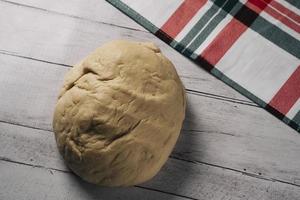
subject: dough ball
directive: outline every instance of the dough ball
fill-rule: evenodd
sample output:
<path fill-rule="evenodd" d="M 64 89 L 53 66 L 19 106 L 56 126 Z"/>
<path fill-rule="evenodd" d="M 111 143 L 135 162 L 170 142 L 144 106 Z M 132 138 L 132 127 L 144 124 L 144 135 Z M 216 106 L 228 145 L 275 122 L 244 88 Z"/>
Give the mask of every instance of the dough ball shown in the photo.
<path fill-rule="evenodd" d="M 69 168 L 86 181 L 105 186 L 127 186 L 141 183 L 150 179 L 157 173 L 166 161 L 174 146 L 179 135 L 185 115 L 185 91 L 173 65 L 160 51 L 154 44 L 150 43 L 123 41 L 112 41 L 97 49 L 75 66 L 66 74 L 64 84 L 59 96 L 54 115 L 53 126 L 58 147 Z"/>

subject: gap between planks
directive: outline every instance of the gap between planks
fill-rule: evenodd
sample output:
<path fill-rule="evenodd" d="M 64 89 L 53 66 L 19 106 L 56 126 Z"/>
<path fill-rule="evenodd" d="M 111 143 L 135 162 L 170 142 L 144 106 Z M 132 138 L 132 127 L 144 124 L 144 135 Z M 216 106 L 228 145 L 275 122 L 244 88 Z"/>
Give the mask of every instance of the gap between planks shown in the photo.
<path fill-rule="evenodd" d="M 16 161 L 6 158 L 0 157 L 0 161 L 7 162 L 19 165 L 23 165 L 35 168 L 41 168 L 39 169 L 49 170 L 52 175 L 53 172 L 51 171 L 57 171 L 55 172 L 62 173 L 73 174 L 73 172 L 71 171 L 63 170 L 52 168 L 45 167 L 40 165 L 35 165 L 22 162 Z M 199 200 L 198 199 L 190 197 L 183 195 L 178 194 L 157 189 L 143 186 L 135 185 L 133 187 L 139 188 L 151 191 L 154 191 L 170 195 L 187 199 L 195 200 Z"/>
<path fill-rule="evenodd" d="M 300 187 L 300 185 L 298 184 L 293 183 L 274 178 L 271 178 L 264 176 L 256 174 L 243 171 L 232 168 L 209 163 L 201 161 L 193 160 L 191 160 L 180 158 L 171 154 L 168 158 L 178 160 L 184 162 L 188 162 L 197 165 L 205 165 L 207 166 L 219 168 L 224 170 L 228 170 L 234 172 L 241 173 L 242 175 L 249 176 L 255 178 L 273 182 L 279 182 L 281 183 L 295 186 Z M 0 161 L 1 160 L 18 164 L 28 165 L 29 166 L 47 169 L 54 170 L 62 172 L 68 173 L 71 171 L 67 171 L 54 168 L 49 168 L 44 166 L 31 164 L 17 161 L 12 160 L 4 157 L 0 157 Z M 51 130 L 46 130 L 41 128 L 37 128 L 14 123 L 6 122 L 4 121 L 0 121 L 0 123 L 9 124 L 14 126 L 18 126 L 26 128 L 39 130 L 47 132 L 51 134 L 53 134 L 53 131 Z M 181 130 L 184 131 L 186 130 Z"/>
<path fill-rule="evenodd" d="M 239 99 L 227 97 L 225 96 L 213 94 L 196 90 L 188 89 L 190 88 L 185 88 L 186 92 L 195 95 L 197 95 L 209 98 L 217 99 L 218 100 L 225 101 L 233 103 L 241 104 L 243 105 L 252 106 L 260 108 L 258 105 L 253 102 Z M 3 50 L 0 49 L 0 54 L 10 56 L 31 60 L 39 62 L 47 63 L 49 64 L 56 65 L 69 68 L 72 68 L 73 66 L 61 63 L 58 63 L 40 59 L 32 57 L 25 56 L 16 54 L 17 53 L 10 52 Z M 179 76 L 181 77 L 180 74 Z"/>
<path fill-rule="evenodd" d="M 86 36 L 90 37 L 91 41 L 96 40 L 93 42 L 100 42 L 95 35 L 99 35 L 103 38 L 110 39 L 114 39 L 118 37 L 129 39 L 135 39 L 144 40 L 141 38 L 150 39 L 157 42 L 162 50 L 165 50 L 166 55 L 170 58 L 173 58 L 172 62 L 179 63 L 177 68 L 185 81 L 187 81 L 187 84 L 192 86 L 191 90 L 194 89 L 204 91 L 207 93 L 210 93 L 216 89 L 217 93 L 227 97 L 228 95 L 234 99 L 240 100 L 255 105 L 255 104 L 239 93 L 233 89 L 229 87 L 206 72 L 205 74 L 193 78 L 190 74 L 193 70 L 197 71 L 202 72 L 203 69 L 193 63 L 188 59 L 183 56 L 181 56 L 175 50 L 171 48 L 148 32 L 143 33 L 136 31 L 132 31 L 125 29 L 117 28 L 107 25 L 92 26 L 96 24 L 89 24 L 87 28 L 94 30 L 98 30 L 99 26 L 106 26 L 109 32 L 112 28 L 113 35 L 109 34 L 102 34 L 101 32 L 97 32 L 97 34 L 87 31 L 88 35 Z M 23 40 L 22 38 L 27 38 L 29 42 L 25 43 L 26 48 L 18 47 L 24 42 L 16 42 L 16 45 L 5 42 L 4 43 L 2 52 L 16 54 L 20 56 L 29 57 L 33 57 L 33 59 L 43 60 L 46 62 L 61 64 L 71 65 L 75 62 L 77 62 L 77 52 L 76 55 L 67 53 L 65 56 L 70 58 L 66 61 L 64 57 L 61 57 L 62 54 L 51 53 L 47 54 L 43 54 L 37 53 L 43 51 L 45 49 L 52 48 L 50 43 L 44 43 L 42 37 L 39 36 L 40 31 L 44 32 L 44 25 L 39 23 L 42 23 L 46 20 L 61 20 L 55 18 L 61 18 L 61 16 L 54 14 L 34 9 L 24 9 L 25 15 L 29 14 L 29 22 L 37 18 L 28 13 L 33 13 L 37 12 L 43 16 L 42 21 L 38 21 L 35 25 L 27 27 L 27 25 L 16 24 L 12 27 L 18 27 L 19 25 L 22 30 L 29 30 L 33 31 L 33 35 L 36 35 L 38 38 L 35 37 L 31 38 L 32 34 L 28 34 L 24 35 L 17 34 L 15 40 Z M 70 49 L 66 47 L 74 45 L 68 42 L 66 44 L 59 42 L 58 45 L 55 45 L 55 51 L 60 51 L 64 52 L 64 50 L 80 52 L 78 56 L 82 57 L 86 55 L 91 49 L 86 47 L 82 41 L 78 44 L 73 44 L 79 49 Z M 23 6 L 18 6 L 14 4 L 8 4 L 4 3 L 4 7 L 6 5 L 8 11 L 11 5 L 13 12 L 17 9 L 16 13 L 21 13 L 23 9 Z M 62 23 L 63 27 L 71 21 L 71 24 L 76 23 L 74 18 L 67 17 L 63 17 L 64 19 Z M 70 30 L 68 28 L 62 30 L 63 36 L 61 37 L 68 37 L 72 28 Z M 194 82 L 200 82 L 199 85 L 208 81 L 212 81 L 212 83 L 207 86 L 196 85 Z M 3 34 L 3 38 L 7 37 L 10 38 L 11 33 L 10 27 L 9 30 Z M 32 46 L 38 45 L 38 48 L 34 48 L 28 54 L 28 49 Z M 51 34 L 43 37 L 50 37 L 48 40 L 56 39 Z M 86 32 L 76 32 L 76 37 L 81 34 L 86 34 Z M 131 21 L 123 16 L 123 20 L 127 25 L 126 21 Z M 8 27 L 12 25 L 3 21 L 4 25 Z M 35 5 L 35 3 L 30 3 L 31 0 L 28 0 L 27 4 L 31 4 Z M 105 42 L 105 39 L 100 39 L 101 43 Z M 94 48 L 98 47 L 93 45 L 87 45 Z M 105 5 L 103 0 L 99 5 Z M 42 3 L 39 7 L 44 8 Z M 51 14 L 50 18 L 45 17 Z M 29 43 L 32 39 L 33 44 Z M 71 13 L 74 14 L 74 7 L 73 10 Z M 74 6 L 79 6 L 77 1 L 77 4 Z M 186 77 L 185 73 L 189 74 Z M 63 12 L 69 12 L 64 10 L 63 10 Z M 57 31 L 51 32 L 52 34 Z M 195 85 L 196 88 L 192 88 Z M 66 2 L 66 7 L 68 4 Z M 130 31 L 128 33 L 125 31 Z M 38 26 L 39 28 L 34 27 Z M 61 9 L 55 8 L 59 10 Z M 19 49 L 21 49 L 19 53 Z M 78 23 L 80 24 L 83 22 Z M 40 42 L 42 45 L 41 47 Z"/>
<path fill-rule="evenodd" d="M 86 18 L 74 15 L 63 13 L 51 10 L 46 9 L 28 5 L 15 2 L 4 0 L 0 0 L 0 2 L 4 2 L 5 3 L 14 5 L 24 7 L 38 10 L 50 13 L 59 15 L 68 17 L 85 21 L 97 24 L 103 24 L 112 26 L 124 29 L 128 29 L 130 30 L 142 32 L 149 33 L 148 31 L 134 28 L 129 27 L 125 26 L 118 25 L 116 24 L 103 22 L 95 20 L 93 20 Z"/>
<path fill-rule="evenodd" d="M 141 30 L 139 29 L 131 28 L 127 26 L 122 26 L 110 23 L 103 22 L 82 17 L 64 13 L 59 12 L 42 8 L 34 6 L 19 3 L 5 0 L 0 0 L 0 2 L 2 2 L 14 5 L 21 6 L 46 12 L 55 14 L 63 16 L 69 17 L 86 21 L 98 24 L 103 24 L 112 26 L 120 28 L 148 33 L 151 34 L 147 31 Z M 245 100 L 227 97 L 220 95 L 211 94 L 195 90 L 191 90 L 187 88 L 186 91 L 192 94 L 203 96 L 210 98 L 214 98 L 217 99 L 231 102 L 246 105 L 259 107 L 258 105 L 250 100 Z M 0 53 L 2 54 L 20 57 L 21 58 L 29 59 L 33 60 L 47 63 L 52 64 L 54 64 L 67 67 L 72 67 L 71 65 L 67 65 L 62 63 L 57 63 L 49 61 L 36 58 L 19 55 L 9 52 L 0 49 Z"/>
<path fill-rule="evenodd" d="M 233 169 L 243 169 L 244 168 L 232 167 L 230 168 Z M 192 129 L 190 130 L 186 130 L 189 131 L 195 132 L 197 130 Z M 45 129 L 50 129 L 51 132 L 51 128 L 47 126 L 48 128 Z M 192 160 L 198 160 L 196 159 L 189 159 Z M 225 166 L 221 164 L 221 165 L 218 166 Z M 270 177 L 275 177 L 273 176 L 267 176 Z M 11 120 L 8 120 L 5 122 L 9 121 Z M 40 65 L 37 66 L 40 67 Z M 291 181 L 290 181 L 291 183 L 293 182 Z M 61 67 L 56 67 L 59 68 Z M 253 173 L 256 174 L 258 173 Z M 279 180 L 281 179 L 280 177 Z M 36 129 L 38 129 L 37 127 Z M 206 132 L 205 130 L 204 132 Z M 242 171 L 244 170 L 240 170 Z"/>
<path fill-rule="evenodd" d="M 54 62 L 53 64 L 55 64 Z"/>

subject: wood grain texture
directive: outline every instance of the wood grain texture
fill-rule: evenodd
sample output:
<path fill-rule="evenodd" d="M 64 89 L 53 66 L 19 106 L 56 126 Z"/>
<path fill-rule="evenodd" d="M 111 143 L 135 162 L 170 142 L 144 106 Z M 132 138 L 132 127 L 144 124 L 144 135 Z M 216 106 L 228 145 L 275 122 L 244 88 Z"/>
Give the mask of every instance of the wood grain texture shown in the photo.
<path fill-rule="evenodd" d="M 300 152 L 300 141 L 299 134 L 260 108 L 235 91 L 216 79 L 153 36 L 145 31 L 104 1 L 94 0 L 87 2 L 82 0 L 66 1 L 48 1 L 20 0 L 0 1 L 0 128 L 0 199 L 275 199 L 300 199 L 300 159 L 296 152 Z M 188 95 L 187 117 L 179 140 L 169 160 L 161 172 L 150 182 L 133 188 L 116 190 L 95 187 L 82 182 L 70 174 L 57 152 L 51 130 L 52 115 L 58 91 L 61 86 L 64 75 L 71 65 L 108 40 L 117 38 L 154 41 L 174 63 L 187 89 Z"/>
<path fill-rule="evenodd" d="M 79 18 L 83 20 L 96 22 L 99 23 L 105 23 L 114 26 L 121 27 L 125 27 L 128 29 L 141 30 L 139 31 L 147 32 L 144 28 L 132 20 L 124 16 L 124 14 L 116 9 L 104 0 L 91 0 L 87 3 L 86 1 L 82 0 L 70 0 L 66 1 L 54 0 L 50 1 L 44 0 L 35 1 L 37 0 L 1 0 L 1 1 L 18 5 L 30 7 L 42 10 L 47 12 L 54 13 L 61 15 L 65 15 L 74 18 Z"/>
<path fill-rule="evenodd" d="M 0 7 L 2 11 L 0 14 L 0 23 L 2 28 L 0 34 L 0 52 L 42 60 L 46 62 L 52 62 L 67 65 L 73 65 L 96 48 L 100 46 L 107 41 L 120 38 L 125 39 L 141 41 L 153 41 L 161 48 L 163 52 L 175 65 L 178 72 L 181 76 L 187 89 L 196 90 L 202 93 L 212 94 L 217 97 L 222 96 L 231 101 L 237 99 L 252 105 L 256 105 L 246 98 L 214 77 L 209 74 L 201 68 L 181 55 L 151 34 L 146 32 L 136 31 L 112 26 L 105 24 L 101 24 L 70 17 L 32 8 L 19 6 L 1 1 L 0 2 Z M 12 16 L 8 18 L 5 16 Z"/>
<path fill-rule="evenodd" d="M 300 139 L 297 133 L 282 123 L 276 123 L 277 119 L 270 115 L 260 108 L 209 98 L 188 93 L 188 106 L 186 118 L 181 136 L 172 156 L 190 161 L 202 162 L 234 170 L 243 171 L 271 179 L 276 179 L 300 185 L 300 162 L 298 154 L 300 151 Z M 52 116 L 59 88 L 61 87 L 64 74 L 70 69 L 67 67 L 37 61 L 5 55 L 0 55 L 0 63 L 2 63 L 0 70 L 0 95 L 1 100 L 0 105 L 0 121 L 32 127 L 52 131 Z"/>
<path fill-rule="evenodd" d="M 80 191 L 85 188 L 89 190 L 88 193 L 94 193 L 93 186 L 85 186 L 86 184 L 74 177 L 61 172 L 69 172 L 58 154 L 55 143 L 53 134 L 50 132 L 1 123 L 0 122 L 1 134 L 1 138 L 5 138 L 5 141 L 0 140 L 1 147 L 6 147 L 0 153 L 3 161 L 0 161 L 0 168 L 1 172 L 0 179 L 0 191 L 5 191 L 9 192 L 9 197 L 19 197 L 13 195 L 19 195 L 26 192 L 26 190 L 15 192 L 21 185 L 31 192 L 27 196 L 44 195 L 48 194 L 44 188 L 51 188 L 56 193 L 60 193 L 64 194 L 66 187 L 72 191 L 76 190 Z M 300 187 L 245 175 L 241 173 L 201 164 L 197 163 L 187 162 L 170 158 L 159 174 L 150 181 L 138 186 L 144 188 L 163 191 L 167 193 L 174 193 L 178 195 L 192 199 L 267 199 L 272 200 L 285 199 L 296 200 L 300 198 Z M 100 191 L 104 190 L 103 197 L 108 198 L 104 195 L 111 195 L 102 188 L 99 188 Z M 14 185 L 11 190 L 1 190 L 10 185 Z M 25 185 L 25 181 L 15 182 L 16 177 L 20 180 L 27 179 Z M 32 192 L 32 188 L 36 188 L 38 192 L 36 193 Z M 117 189 L 113 195 L 119 194 Z M 131 194 L 132 187 L 127 191 Z M 131 199 L 125 195 L 125 199 Z M 71 196 L 77 194 L 72 192 Z M 55 199 L 53 196 L 49 199 Z"/>
<path fill-rule="evenodd" d="M 1 172 L 0 177 L 1 184 L 0 185 L 0 199 L 11 200 L 55 200 L 88 200 L 111 199 L 128 199 L 137 200 L 144 199 L 148 200 L 159 199 L 167 200 L 171 199 L 182 200 L 190 199 L 191 198 L 186 198 L 147 189 L 147 188 L 138 187 L 122 188 L 110 188 L 98 187 L 79 180 L 79 178 L 70 173 L 66 173 L 54 170 L 39 168 L 2 161 L 0 161 L 0 168 Z"/>

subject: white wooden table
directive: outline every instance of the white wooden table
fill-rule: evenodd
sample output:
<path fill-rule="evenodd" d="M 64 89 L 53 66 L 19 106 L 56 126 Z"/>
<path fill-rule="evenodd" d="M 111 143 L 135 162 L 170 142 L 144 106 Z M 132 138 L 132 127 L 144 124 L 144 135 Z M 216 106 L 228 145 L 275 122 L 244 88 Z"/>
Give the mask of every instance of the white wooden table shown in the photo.
<path fill-rule="evenodd" d="M 300 200 L 300 135 L 268 113 L 185 58 L 128 18 L 103 0 L 8 0 L 0 0 L 0 200 L 7 200 L 51 200 L 70 199 L 74 200 L 109 199 L 216 199 L 220 200 L 235 199 L 249 199 Z M 52 116 L 56 98 L 64 76 L 73 64 L 106 41 L 119 38 L 155 42 L 174 63 L 187 90 L 188 104 L 186 120 L 178 142 L 167 163 L 156 177 L 147 183 L 128 188 L 105 188 L 93 186 L 82 181 L 67 169 L 57 151 L 52 130 Z"/>

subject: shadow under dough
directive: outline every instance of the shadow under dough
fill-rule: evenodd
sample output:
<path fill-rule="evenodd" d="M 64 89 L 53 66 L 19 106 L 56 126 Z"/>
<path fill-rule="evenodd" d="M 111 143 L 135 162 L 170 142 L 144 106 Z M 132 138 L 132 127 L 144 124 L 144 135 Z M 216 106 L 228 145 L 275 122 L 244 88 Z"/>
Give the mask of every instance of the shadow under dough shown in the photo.
<path fill-rule="evenodd" d="M 195 152 L 195 141 L 188 130 L 193 130 L 194 125 L 201 126 L 201 122 L 198 118 L 194 117 L 195 115 L 193 111 L 192 105 L 189 101 L 189 99 L 187 99 L 186 117 L 179 137 L 175 147 L 172 152 L 167 162 L 163 167 L 159 173 L 151 180 L 142 185 L 167 192 L 174 195 L 169 196 L 170 199 L 176 199 L 176 197 L 184 197 L 194 199 L 189 191 L 190 191 L 190 186 L 194 183 L 195 179 L 196 167 L 191 158 L 190 154 L 197 153 L 198 158 L 202 156 L 200 151 Z M 202 145 L 198 140 L 196 145 Z"/>
<path fill-rule="evenodd" d="M 185 156 L 192 152 L 191 146 L 193 142 L 192 137 L 189 137 L 189 133 L 184 130 L 190 129 L 193 123 L 198 123 L 200 121 L 194 122 L 193 111 L 189 103 L 187 103 L 186 116 L 183 128 L 175 147 L 167 162 L 160 171 L 154 178 L 147 182 L 138 186 L 113 188 L 103 187 L 87 183 L 77 176 L 70 176 L 70 183 L 75 184 L 70 188 L 74 188 L 80 196 L 81 199 L 129 199 L 133 200 L 148 199 L 181 199 L 182 197 L 186 197 L 192 199 L 187 193 L 189 186 L 193 181 L 193 168 L 194 164 Z"/>

